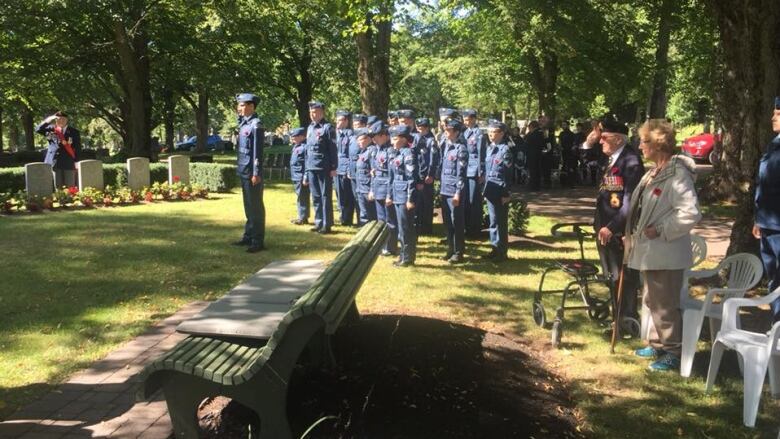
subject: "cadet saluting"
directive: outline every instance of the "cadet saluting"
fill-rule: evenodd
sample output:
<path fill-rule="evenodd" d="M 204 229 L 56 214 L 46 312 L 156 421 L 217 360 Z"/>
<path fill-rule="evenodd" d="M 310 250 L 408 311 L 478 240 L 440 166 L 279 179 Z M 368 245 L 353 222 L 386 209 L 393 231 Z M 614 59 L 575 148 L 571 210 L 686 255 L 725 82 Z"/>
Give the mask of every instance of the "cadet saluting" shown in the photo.
<path fill-rule="evenodd" d="M 263 152 L 264 130 L 260 120 L 255 111 L 258 100 L 256 96 L 250 93 L 243 93 L 236 96 L 237 110 L 239 117 L 237 147 L 237 172 L 241 181 L 244 208 L 247 221 L 242 239 L 234 243 L 234 245 L 248 245 L 247 252 L 253 253 L 265 250 L 264 244 L 265 222 L 265 210 L 263 202 L 262 162 Z"/>
<path fill-rule="evenodd" d="M 312 202 L 315 213 L 315 220 L 314 227 L 310 230 L 324 234 L 331 233 L 331 228 L 333 224 L 332 185 L 333 179 L 337 174 L 338 157 L 333 126 L 324 119 L 324 103 L 314 101 L 309 103 L 310 115 L 312 121 L 308 128 L 306 144 L 306 162 L 307 178 L 312 196 Z"/>
<path fill-rule="evenodd" d="M 394 153 L 389 143 L 387 126 L 378 121 L 371 129 L 372 138 L 375 145 L 371 153 L 371 189 L 367 199 L 375 201 L 377 220 L 385 222 L 389 230 L 387 241 L 382 252 L 383 257 L 396 254 L 397 240 L 396 231 L 397 221 L 395 212 L 390 195 L 390 184 L 389 163 L 394 157 Z"/>
<path fill-rule="evenodd" d="M 400 124 L 390 129 L 391 142 L 395 152 L 395 156 L 390 163 L 390 173 L 391 189 L 388 194 L 394 206 L 398 225 L 398 240 L 400 244 L 399 259 L 393 264 L 398 267 L 404 267 L 413 265 L 415 261 L 417 239 L 414 210 L 417 197 L 417 190 L 416 186 L 419 179 L 416 155 L 411 147 L 412 137 L 409 127 L 404 124 Z"/>
<path fill-rule="evenodd" d="M 55 187 L 60 188 L 64 186 L 71 187 L 76 185 L 75 163 L 79 160 L 81 149 L 80 132 L 68 124 L 69 119 L 67 114 L 59 111 L 45 120 L 36 127 L 36 132 L 47 137 L 49 144 L 44 162 L 51 165 L 53 170 Z"/>
<path fill-rule="evenodd" d="M 295 128 L 289 132 L 293 144 L 291 152 L 290 167 L 291 178 L 297 198 L 296 200 L 297 210 L 297 218 L 292 220 L 291 223 L 298 225 L 308 224 L 308 220 L 310 212 L 310 196 L 306 174 L 305 166 L 306 154 L 306 148 L 304 143 L 306 136 L 306 132 L 305 128 Z"/>
<path fill-rule="evenodd" d="M 443 220 L 447 230 L 448 251 L 444 258 L 451 263 L 457 263 L 463 260 L 465 243 L 464 238 L 465 229 L 463 207 L 461 203 L 463 199 L 466 186 L 466 175 L 469 156 L 465 146 L 459 140 L 463 126 L 457 119 L 451 119 L 446 122 L 445 129 L 446 139 L 442 150 L 441 183 L 440 191 Z"/>
<path fill-rule="evenodd" d="M 507 128 L 504 123 L 497 121 L 492 121 L 488 128 L 488 136 L 491 142 L 487 149 L 485 159 L 485 168 L 486 182 L 484 190 L 484 196 L 487 202 L 490 223 L 489 227 L 492 250 L 486 257 L 490 259 L 503 260 L 507 259 L 508 235 L 508 203 L 510 199 L 510 189 L 513 170 L 513 156 L 505 139 Z"/>

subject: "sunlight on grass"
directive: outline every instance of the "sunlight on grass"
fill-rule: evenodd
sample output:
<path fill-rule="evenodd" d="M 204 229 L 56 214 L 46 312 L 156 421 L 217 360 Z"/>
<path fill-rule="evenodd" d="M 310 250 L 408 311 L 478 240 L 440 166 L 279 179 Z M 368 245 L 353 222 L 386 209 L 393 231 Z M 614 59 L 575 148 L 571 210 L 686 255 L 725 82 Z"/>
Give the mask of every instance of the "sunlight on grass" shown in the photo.
<path fill-rule="evenodd" d="M 331 259 L 353 234 L 354 229 L 337 226 L 335 236 L 321 237 L 288 223 L 296 212 L 289 184 L 270 185 L 266 191 L 268 251 L 251 256 L 228 243 L 241 237 L 244 217 L 239 194 L 217 194 L 210 200 L 186 203 L 156 203 L 151 205 L 9 217 L 0 217 L 2 291 L 0 295 L 0 417 L 33 399 L 74 372 L 85 367 L 191 301 L 216 299 L 244 278 L 271 261 L 281 259 Z M 399 270 L 391 266 L 392 258 L 380 258 L 358 294 L 358 306 L 362 313 L 405 313 L 435 317 L 502 333 L 539 352 L 553 373 L 564 378 L 584 417 L 584 427 L 595 437 L 751 437 L 776 434 L 778 404 L 766 397 L 755 430 L 741 427 L 742 386 L 732 356 L 723 360 L 725 369 L 713 395 L 705 395 L 703 376 L 709 355 L 708 343 L 701 343 L 693 378 L 686 380 L 672 374 L 654 375 L 644 372 L 647 362 L 629 355 L 639 342 L 620 342 L 615 355 L 610 355 L 600 327 L 580 311 L 567 312 L 561 350 L 551 349 L 549 328 L 537 328 L 531 316 L 531 305 L 542 271 L 556 259 L 580 256 L 576 241 L 549 237 L 553 219 L 533 217 L 527 239 L 510 244 L 510 261 L 498 265 L 478 258 L 490 250 L 485 242 L 468 242 L 468 263 L 453 267 L 438 258 L 444 254 L 441 225 L 436 225 L 436 236 L 419 238 L 417 267 Z M 548 295 L 543 300 L 551 321 L 561 295 Z M 568 280 L 564 275 L 552 274 L 548 286 L 559 288 Z M 586 257 L 595 262 L 597 256 L 593 242 L 586 243 Z M 595 295 L 606 298 L 606 290 L 596 287 Z"/>

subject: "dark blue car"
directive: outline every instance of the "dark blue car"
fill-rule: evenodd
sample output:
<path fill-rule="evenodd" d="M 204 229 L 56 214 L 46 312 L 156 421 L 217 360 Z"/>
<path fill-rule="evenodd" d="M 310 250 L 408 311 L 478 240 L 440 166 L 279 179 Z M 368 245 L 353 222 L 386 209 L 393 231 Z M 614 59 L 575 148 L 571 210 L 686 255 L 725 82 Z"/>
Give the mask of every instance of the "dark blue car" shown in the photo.
<path fill-rule="evenodd" d="M 228 151 L 233 150 L 233 146 L 232 142 L 224 140 L 219 135 L 212 135 L 207 137 L 206 148 L 207 151 Z M 174 145 L 174 149 L 178 151 L 191 151 L 195 149 L 197 142 L 197 136 L 193 136 L 182 142 L 179 142 Z"/>

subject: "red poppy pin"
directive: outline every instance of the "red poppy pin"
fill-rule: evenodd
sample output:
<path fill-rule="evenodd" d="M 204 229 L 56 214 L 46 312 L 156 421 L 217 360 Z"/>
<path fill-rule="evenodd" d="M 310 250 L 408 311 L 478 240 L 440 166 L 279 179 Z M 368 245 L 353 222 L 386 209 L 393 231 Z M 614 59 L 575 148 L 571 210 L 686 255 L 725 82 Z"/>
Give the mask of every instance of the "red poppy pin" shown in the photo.
<path fill-rule="evenodd" d="M 610 171 L 612 175 L 617 175 L 619 172 L 619 168 L 618 168 L 615 166 L 613 166 Z"/>
<path fill-rule="evenodd" d="M 380 156 L 378 159 L 379 163 L 383 164 L 384 162 L 385 164 L 385 158 L 384 156 Z"/>
<path fill-rule="evenodd" d="M 660 187 L 659 189 L 658 187 L 653 190 L 652 194 L 657 197 L 661 195 L 662 191 Z"/>
<path fill-rule="evenodd" d="M 401 160 L 400 159 L 396 159 L 394 162 L 396 166 L 400 166 L 401 162 Z"/>

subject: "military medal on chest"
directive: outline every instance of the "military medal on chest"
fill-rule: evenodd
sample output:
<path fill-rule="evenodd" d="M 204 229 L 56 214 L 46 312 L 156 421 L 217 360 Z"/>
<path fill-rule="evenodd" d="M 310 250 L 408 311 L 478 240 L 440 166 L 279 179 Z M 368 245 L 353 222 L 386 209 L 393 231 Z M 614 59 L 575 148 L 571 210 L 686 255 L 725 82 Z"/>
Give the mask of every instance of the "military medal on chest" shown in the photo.
<path fill-rule="evenodd" d="M 621 200 L 618 192 L 613 192 L 611 193 L 610 194 L 610 206 L 613 208 L 617 209 L 621 207 Z"/>

